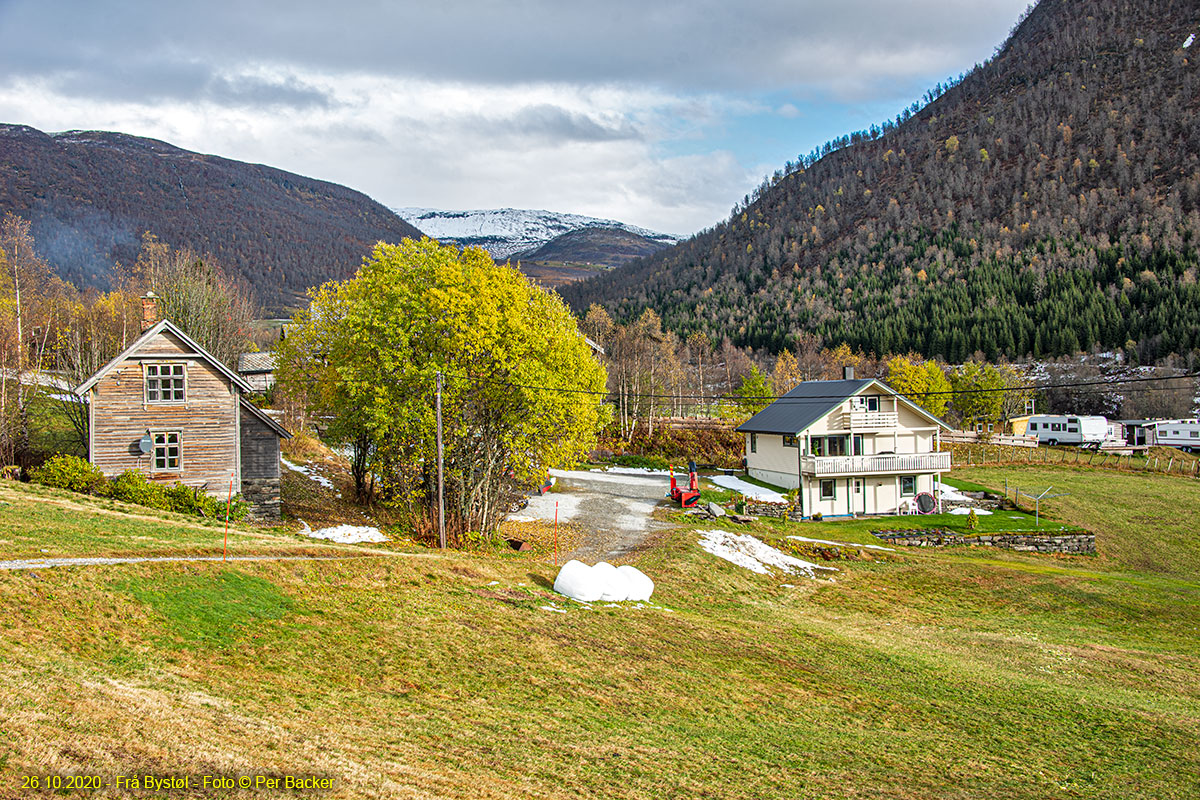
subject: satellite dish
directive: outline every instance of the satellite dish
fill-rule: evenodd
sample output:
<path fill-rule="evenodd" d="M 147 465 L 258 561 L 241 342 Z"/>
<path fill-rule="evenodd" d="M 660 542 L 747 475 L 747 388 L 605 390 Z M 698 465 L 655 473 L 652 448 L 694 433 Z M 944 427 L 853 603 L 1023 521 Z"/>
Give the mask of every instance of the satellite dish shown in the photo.
<path fill-rule="evenodd" d="M 148 431 L 139 441 L 139 447 L 140 451 L 143 455 L 148 454 L 152 451 L 153 444 L 152 437 Z"/>

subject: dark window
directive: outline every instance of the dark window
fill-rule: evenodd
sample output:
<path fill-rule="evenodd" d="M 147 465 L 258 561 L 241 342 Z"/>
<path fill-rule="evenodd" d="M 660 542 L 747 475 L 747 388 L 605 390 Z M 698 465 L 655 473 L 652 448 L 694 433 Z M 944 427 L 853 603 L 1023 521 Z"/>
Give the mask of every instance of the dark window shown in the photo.
<path fill-rule="evenodd" d="M 154 434 L 154 471 L 180 471 L 181 456 L 180 437 L 179 432 L 163 432 Z"/>
<path fill-rule="evenodd" d="M 832 479 L 820 480 L 820 500 L 832 500 L 836 499 L 836 481 Z"/>
<path fill-rule="evenodd" d="M 843 436 L 831 436 L 827 438 L 826 451 L 829 456 L 842 456 L 846 455 L 846 451 L 847 437 Z"/>
<path fill-rule="evenodd" d="M 821 456 L 825 455 L 825 446 L 824 448 L 825 440 L 821 437 L 815 437 L 811 439 L 810 446 L 811 454 L 815 456 Z"/>
<path fill-rule="evenodd" d="M 750 453 L 757 453 L 757 434 L 751 432 L 750 437 Z"/>
<path fill-rule="evenodd" d="M 876 396 L 871 396 L 866 398 L 866 407 L 868 411 L 876 412 L 880 410 L 880 397 Z"/>
<path fill-rule="evenodd" d="M 185 365 L 181 363 L 172 364 L 147 364 L 145 368 L 145 399 L 147 403 L 172 403 L 185 401 Z"/>
<path fill-rule="evenodd" d="M 860 433 L 853 436 L 853 451 L 852 455 L 863 455 L 864 450 L 863 437 Z"/>
<path fill-rule="evenodd" d="M 1038 430 L 1038 424 L 1036 423 L 1030 423 L 1029 428 L 1029 430 L 1034 431 Z"/>
<path fill-rule="evenodd" d="M 793 435 L 783 435 L 783 447 L 797 447 L 797 437 Z"/>
<path fill-rule="evenodd" d="M 916 476 L 900 476 L 900 490 L 901 496 L 914 496 L 916 493 Z"/>

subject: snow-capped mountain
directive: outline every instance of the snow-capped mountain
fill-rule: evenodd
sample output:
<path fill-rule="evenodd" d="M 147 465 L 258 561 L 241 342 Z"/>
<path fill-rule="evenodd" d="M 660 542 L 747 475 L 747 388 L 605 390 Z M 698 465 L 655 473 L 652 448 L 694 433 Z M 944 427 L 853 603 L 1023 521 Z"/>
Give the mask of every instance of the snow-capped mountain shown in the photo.
<path fill-rule="evenodd" d="M 407 207 L 392 209 L 397 215 L 429 236 L 443 242 L 453 242 L 461 246 L 481 246 L 495 258 L 504 258 L 534 249 L 566 233 L 587 228 L 618 228 L 668 246 L 680 241 L 680 237 L 656 232 L 616 221 L 542 210 L 511 209 L 513 208 L 455 211 Z"/>

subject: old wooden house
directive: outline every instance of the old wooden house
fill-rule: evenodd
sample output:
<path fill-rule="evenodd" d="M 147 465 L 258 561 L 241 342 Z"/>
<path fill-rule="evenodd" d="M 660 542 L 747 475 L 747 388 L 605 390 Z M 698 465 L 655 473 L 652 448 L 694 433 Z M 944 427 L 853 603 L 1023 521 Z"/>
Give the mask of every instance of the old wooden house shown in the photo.
<path fill-rule="evenodd" d="M 88 404 L 89 460 L 109 477 L 136 468 L 155 481 L 178 482 L 224 497 L 230 489 L 250 503 L 252 515 L 262 518 L 280 517 L 280 440 L 292 436 L 271 417 L 245 399 L 252 390 L 248 383 L 166 319 L 152 323 L 128 348 L 74 390 Z M 144 310 L 145 323 L 154 322 L 155 309 L 151 303 Z"/>

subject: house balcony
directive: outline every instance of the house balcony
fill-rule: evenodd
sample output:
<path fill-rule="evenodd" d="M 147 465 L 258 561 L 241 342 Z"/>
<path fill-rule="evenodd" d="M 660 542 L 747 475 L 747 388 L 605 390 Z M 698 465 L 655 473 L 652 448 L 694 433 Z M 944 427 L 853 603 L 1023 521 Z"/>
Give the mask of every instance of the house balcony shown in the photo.
<path fill-rule="evenodd" d="M 802 456 L 801 461 L 801 470 L 803 474 L 817 477 L 856 476 L 879 474 L 910 474 L 949 471 L 951 464 L 951 453 L 929 453 L 888 455 L 840 456 Z"/>
<path fill-rule="evenodd" d="M 844 428 L 856 431 L 867 430 L 891 429 L 899 427 L 899 418 L 897 412 L 857 410 L 843 413 L 842 418 L 842 424 Z"/>

